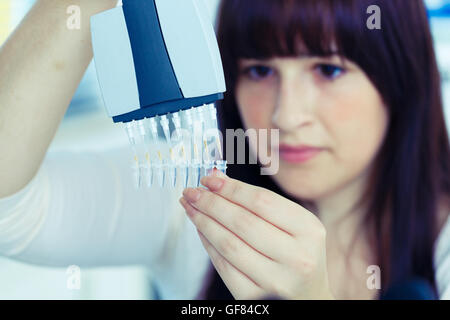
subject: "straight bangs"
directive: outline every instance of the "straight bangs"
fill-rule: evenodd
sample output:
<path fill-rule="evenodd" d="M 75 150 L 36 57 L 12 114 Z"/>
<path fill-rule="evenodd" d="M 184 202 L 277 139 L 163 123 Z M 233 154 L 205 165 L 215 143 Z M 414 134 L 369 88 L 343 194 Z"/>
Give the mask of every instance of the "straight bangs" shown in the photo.
<path fill-rule="evenodd" d="M 305 0 L 306 1 L 284 0 L 266 0 L 250 1 L 228 0 L 221 4 L 232 10 L 224 10 L 230 14 L 221 17 L 226 20 L 227 29 L 220 33 L 223 37 L 220 42 L 225 46 L 233 61 L 243 58 L 256 59 L 269 59 L 275 57 L 293 57 L 305 55 L 320 56 L 330 56 L 335 54 L 353 61 L 357 55 L 355 51 L 358 40 L 358 34 L 354 31 L 365 29 L 365 9 L 364 5 L 355 6 L 355 2 Z"/>

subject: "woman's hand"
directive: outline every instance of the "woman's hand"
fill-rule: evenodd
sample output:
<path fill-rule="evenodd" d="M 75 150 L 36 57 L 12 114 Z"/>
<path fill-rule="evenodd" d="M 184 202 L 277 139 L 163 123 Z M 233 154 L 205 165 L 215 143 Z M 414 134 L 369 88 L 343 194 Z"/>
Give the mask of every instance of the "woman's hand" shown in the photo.
<path fill-rule="evenodd" d="M 232 179 L 222 174 L 202 178 L 202 183 L 206 188 L 186 189 L 180 201 L 199 233 L 201 240 L 211 259 L 213 264 L 230 291 L 236 299 L 256 299 L 274 295 L 287 299 L 333 299 L 329 288 L 326 261 L 326 232 L 320 221 L 311 213 L 299 205 L 271 191 Z"/>

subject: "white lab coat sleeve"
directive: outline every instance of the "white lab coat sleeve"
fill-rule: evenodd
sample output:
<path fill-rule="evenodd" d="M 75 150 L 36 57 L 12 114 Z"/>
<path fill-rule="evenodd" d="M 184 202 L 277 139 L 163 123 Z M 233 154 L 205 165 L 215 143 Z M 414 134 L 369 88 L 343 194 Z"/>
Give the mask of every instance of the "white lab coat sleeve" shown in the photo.
<path fill-rule="evenodd" d="M 178 204 L 178 195 L 168 189 L 155 188 L 138 190 L 133 189 L 132 174 L 129 161 L 131 156 L 129 148 L 116 149 L 100 153 L 49 152 L 35 178 L 22 190 L 10 197 L 0 200 L 0 254 L 24 262 L 46 266 L 65 267 L 72 265 L 83 267 L 98 266 L 143 264 L 151 267 L 157 264 L 163 252 L 169 230 L 176 212 L 173 207 Z"/>
<path fill-rule="evenodd" d="M 204 299 L 198 295 L 203 291 L 208 284 L 208 274 L 209 270 L 212 266 L 208 255 L 202 244 L 195 227 L 191 221 L 187 218 L 184 210 L 181 206 L 176 209 L 184 219 L 175 219 L 171 225 L 168 233 L 172 239 L 167 240 L 164 258 L 160 262 L 153 270 L 155 274 L 155 282 L 157 290 L 162 298 L 179 299 Z"/>

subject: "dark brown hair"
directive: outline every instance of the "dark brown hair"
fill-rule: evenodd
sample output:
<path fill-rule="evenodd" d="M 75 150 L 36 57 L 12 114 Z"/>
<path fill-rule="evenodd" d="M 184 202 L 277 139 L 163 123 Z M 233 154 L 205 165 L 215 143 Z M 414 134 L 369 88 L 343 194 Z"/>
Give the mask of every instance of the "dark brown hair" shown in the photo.
<path fill-rule="evenodd" d="M 221 129 L 225 138 L 225 129 L 238 129 L 243 127 L 235 100 L 235 89 L 238 77 L 238 62 L 240 58 L 294 57 L 300 55 L 299 48 L 306 48 L 310 54 L 324 57 L 333 53 L 331 45 L 336 44 L 339 55 L 357 64 L 367 75 L 382 97 L 390 115 L 390 122 L 385 140 L 377 156 L 369 184 L 360 203 L 365 205 L 366 211 L 363 228 L 371 232 L 371 242 L 382 273 L 382 288 L 387 289 L 390 285 L 414 276 L 424 278 L 435 288 L 433 257 L 433 247 L 438 231 L 437 224 L 438 202 L 441 197 L 450 197 L 450 146 L 444 119 L 439 76 L 426 9 L 422 0 L 228 0 L 222 0 L 218 20 L 218 37 L 228 90 L 223 101 L 218 105 Z M 260 176 L 259 165 L 229 165 L 228 175 L 240 180 L 269 189 L 289 198 L 268 176 Z M 207 292 L 207 298 L 233 298 L 216 272 Z M 370 5 L 378 5 L 381 10 L 381 30 L 369 30 L 365 24 L 369 16 L 366 11 Z"/>

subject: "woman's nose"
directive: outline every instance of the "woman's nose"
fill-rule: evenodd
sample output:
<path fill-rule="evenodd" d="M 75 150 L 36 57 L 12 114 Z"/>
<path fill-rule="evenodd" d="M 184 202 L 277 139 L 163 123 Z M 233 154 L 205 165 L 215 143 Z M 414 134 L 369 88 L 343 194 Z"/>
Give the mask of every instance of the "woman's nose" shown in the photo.
<path fill-rule="evenodd" d="M 307 126 L 311 124 L 314 118 L 313 109 L 313 92 L 305 86 L 286 81 L 285 83 L 281 83 L 279 87 L 276 105 L 272 120 L 273 124 L 279 129 L 286 132 L 295 130 L 301 127 Z"/>

